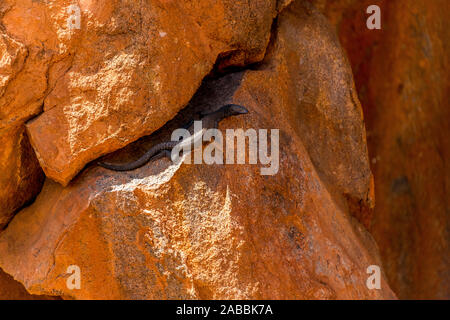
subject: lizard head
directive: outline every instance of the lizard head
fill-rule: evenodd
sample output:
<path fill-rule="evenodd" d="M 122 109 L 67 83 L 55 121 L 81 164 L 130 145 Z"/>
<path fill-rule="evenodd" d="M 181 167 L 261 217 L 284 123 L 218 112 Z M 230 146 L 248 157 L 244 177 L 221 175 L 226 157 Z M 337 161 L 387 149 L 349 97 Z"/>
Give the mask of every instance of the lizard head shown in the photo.
<path fill-rule="evenodd" d="M 247 114 L 248 112 L 248 110 L 244 107 L 239 105 L 233 104 L 229 104 L 222 107 L 222 108 L 226 116 L 230 116 L 243 114 Z"/>

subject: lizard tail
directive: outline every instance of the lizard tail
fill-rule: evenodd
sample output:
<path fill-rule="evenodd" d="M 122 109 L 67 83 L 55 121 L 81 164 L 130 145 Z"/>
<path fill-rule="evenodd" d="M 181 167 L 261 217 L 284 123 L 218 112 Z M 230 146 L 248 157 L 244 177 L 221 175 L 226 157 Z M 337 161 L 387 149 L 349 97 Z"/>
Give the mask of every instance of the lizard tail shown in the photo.
<path fill-rule="evenodd" d="M 129 171 L 134 170 L 141 167 L 151 160 L 155 155 L 164 150 L 171 150 L 175 145 L 179 143 L 179 141 L 169 141 L 171 142 L 166 142 L 156 145 L 150 149 L 141 157 L 135 161 L 129 163 L 123 164 L 113 164 L 102 162 L 98 162 L 98 165 L 107 169 L 115 171 Z"/>

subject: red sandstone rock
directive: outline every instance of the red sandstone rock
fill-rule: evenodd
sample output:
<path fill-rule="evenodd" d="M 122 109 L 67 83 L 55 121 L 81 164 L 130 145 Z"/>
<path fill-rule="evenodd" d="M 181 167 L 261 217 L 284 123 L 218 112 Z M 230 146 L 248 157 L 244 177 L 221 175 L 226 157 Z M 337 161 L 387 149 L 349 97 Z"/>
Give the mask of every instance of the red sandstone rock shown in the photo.
<path fill-rule="evenodd" d="M 97 2 L 81 1 L 81 29 L 68 30 L 66 24 L 67 15 L 62 12 L 50 16 L 50 22 L 57 31 L 59 44 L 67 53 L 65 57 L 54 63 L 48 74 L 50 88 L 44 102 L 44 113 L 28 123 L 27 129 L 40 163 L 47 176 L 65 186 L 88 162 L 124 146 L 144 135 L 152 133 L 175 115 L 191 98 L 204 76 L 208 74 L 219 56 L 222 68 L 233 65 L 241 66 L 262 60 L 269 39 L 272 22 L 277 13 L 277 0 L 261 0 L 249 2 L 204 0 L 198 1 L 152 0 L 136 6 L 134 2 L 125 0 L 116 2 L 106 1 Z M 17 10 L 9 13 L 10 20 L 23 13 Z M 42 4 L 44 12 L 55 10 L 53 6 Z M 68 2 L 60 1 L 57 6 L 62 10 L 67 6 Z"/>
<path fill-rule="evenodd" d="M 0 6 L 0 146 L 0 230 L 5 226 L 13 215 L 15 211 L 34 198 L 41 188 L 43 181 L 43 174 L 25 133 L 24 122 L 40 112 L 43 98 L 45 94 L 47 83 L 46 74 L 51 57 L 51 53 L 43 49 L 42 43 L 48 35 L 45 26 L 37 26 L 29 21 L 37 13 L 35 5 L 23 1 L 14 8 L 11 1 L 1 1 Z M 20 19 L 9 19 L 9 14 L 18 8 L 22 8 L 24 13 Z M 30 30 L 36 30 L 40 27 L 39 36 L 30 40 Z"/>
<path fill-rule="evenodd" d="M 48 300 L 59 299 L 56 297 L 45 296 L 33 295 L 29 294 L 23 286 L 23 285 L 13 279 L 12 277 L 5 273 L 0 269 L 0 300 Z"/>
<path fill-rule="evenodd" d="M 433 1 L 383 1 L 318 1 L 321 8 L 338 28 L 341 41 L 349 55 L 355 76 L 356 85 L 363 105 L 368 133 L 368 146 L 375 179 L 376 206 L 370 230 L 377 241 L 390 284 L 399 297 L 405 299 L 450 299 L 450 236 L 449 232 L 450 184 L 450 169 L 448 163 L 450 156 L 450 107 L 449 93 L 450 78 L 448 72 L 450 68 L 449 47 L 450 33 L 448 23 L 450 8 L 448 1 L 443 0 Z M 367 16 L 364 10 L 373 3 L 381 7 L 382 29 L 374 32 L 365 27 Z"/>
<path fill-rule="evenodd" d="M 221 299 L 377 299 L 396 298 L 382 276 L 382 290 L 369 290 L 366 286 L 367 266 L 380 264 L 376 244 L 364 228 L 350 213 L 354 201 L 370 207 L 371 180 L 360 106 L 355 94 L 350 70 L 336 38 L 323 17 L 310 6 L 299 1 L 284 10 L 279 17 L 268 54 L 263 63 L 251 70 L 206 80 L 186 110 L 210 109 L 229 102 L 245 105 L 251 113 L 222 121 L 219 128 L 255 128 L 280 129 L 280 169 L 274 176 L 260 176 L 260 165 L 205 165 L 172 164 L 164 158 L 131 172 L 113 172 L 90 164 L 67 188 L 47 178 L 44 188 L 34 204 L 20 212 L 0 236 L 0 266 L 17 279 L 32 293 L 58 295 L 68 298 L 117 299 L 178 299 L 182 298 Z M 136 143 L 117 153 L 118 158 L 138 157 L 140 148 L 172 132 L 164 127 L 157 134 Z M 78 265 L 81 270 L 81 290 L 69 290 L 66 285 L 69 265 Z M 44 119 L 56 114 L 56 107 L 44 112 Z M 39 128 L 35 121 L 29 128 Z"/>
<path fill-rule="evenodd" d="M 134 1 L 80 1 L 82 29 L 69 29 L 67 20 L 70 14 L 67 9 L 74 2 L 65 0 L 51 1 L 29 1 L 5 0 L 0 3 L 0 137 L 3 147 L 0 151 L 0 171 L 5 172 L 0 177 L 0 229 L 5 226 L 16 211 L 35 197 L 42 185 L 43 175 L 40 165 L 49 177 L 65 185 L 89 161 L 123 146 L 145 134 L 152 132 L 173 116 L 190 98 L 202 79 L 210 70 L 219 54 L 223 66 L 248 64 L 262 59 L 269 39 L 272 20 L 290 1 L 265 0 L 253 1 L 249 6 L 230 1 L 201 1 L 196 3 L 175 1 L 151 1 L 145 8 L 137 7 Z M 30 151 L 28 137 L 24 132 L 24 123 L 37 115 L 28 125 L 28 132 L 37 155 Z"/>
<path fill-rule="evenodd" d="M 4 228 L 13 216 L 16 211 L 35 197 L 41 189 L 44 179 L 44 174 L 39 166 L 34 153 L 25 134 L 24 125 L 19 125 L 1 130 L 0 137 L 0 144 L 2 147 L 0 155 L 0 231 Z"/>

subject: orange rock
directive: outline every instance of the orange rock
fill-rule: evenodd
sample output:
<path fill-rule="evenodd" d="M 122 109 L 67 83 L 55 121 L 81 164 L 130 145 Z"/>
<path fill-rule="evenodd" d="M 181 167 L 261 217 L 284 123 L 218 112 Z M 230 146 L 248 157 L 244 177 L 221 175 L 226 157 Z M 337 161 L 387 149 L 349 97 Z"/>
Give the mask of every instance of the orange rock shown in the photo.
<path fill-rule="evenodd" d="M 115 172 L 91 165 L 65 188 L 49 179 L 34 204 L 19 213 L 0 236 L 0 266 L 17 279 L 32 293 L 58 295 L 68 298 L 87 299 L 176 299 L 189 298 L 212 299 L 384 299 L 396 298 L 382 275 L 381 290 L 369 290 L 366 285 L 368 265 L 380 265 L 376 245 L 364 228 L 350 213 L 348 198 L 367 204 L 371 182 L 360 107 L 355 94 L 350 70 L 333 33 L 322 16 L 310 6 L 295 2 L 281 13 L 269 52 L 263 63 L 252 70 L 230 74 L 218 79 L 206 79 L 184 112 L 213 108 L 229 102 L 245 105 L 251 113 L 222 121 L 219 129 L 231 128 L 280 129 L 280 166 L 277 175 L 260 176 L 260 165 L 216 165 L 172 164 L 166 159 L 158 160 L 132 172 Z M 81 289 L 69 290 L 66 285 L 69 265 L 78 265 L 81 271 Z M 171 133 L 168 127 L 116 154 L 127 153 Z M 137 152 L 122 157 L 140 156 Z"/>
<path fill-rule="evenodd" d="M 2 148 L 0 155 L 0 230 L 4 228 L 13 216 L 16 211 L 33 199 L 40 191 L 45 177 L 39 165 L 29 142 L 25 134 L 23 125 L 3 129 L 0 134 L 0 144 Z"/>
<path fill-rule="evenodd" d="M 12 277 L 5 273 L 0 269 L 0 300 L 50 300 L 59 299 L 56 297 L 45 296 L 33 295 L 29 294 L 25 289 L 22 284 L 14 280 Z"/>
<path fill-rule="evenodd" d="M 3 147 L 0 151 L 0 168 L 5 174 L 0 177 L 0 229 L 7 223 L 16 211 L 35 197 L 42 185 L 42 172 L 39 163 L 50 177 L 65 184 L 89 161 L 105 153 L 112 151 L 161 126 L 190 98 L 204 75 L 208 73 L 218 54 L 225 54 L 220 63 L 227 65 L 252 63 L 262 58 L 269 39 L 271 22 L 277 13 L 276 0 L 260 0 L 245 8 L 233 2 L 204 1 L 194 4 L 175 1 L 153 1 L 147 10 L 122 2 L 110 4 L 80 1 L 83 24 L 81 30 L 68 28 L 69 7 L 74 1 L 60 0 L 52 2 L 4 0 L 0 4 L 0 138 Z M 30 124 L 29 132 L 38 157 L 30 151 L 28 137 L 24 132 L 24 123 L 43 112 L 43 108 L 47 111 Z M 278 11 L 291 1 L 278 2 Z M 140 16 L 140 12 L 147 12 L 146 16 Z"/>
<path fill-rule="evenodd" d="M 58 1 L 58 5 L 43 4 L 45 13 L 50 17 L 48 23 L 57 30 L 57 37 L 54 41 L 60 46 L 54 49 L 65 53 L 48 72 L 49 90 L 44 102 L 44 113 L 28 123 L 27 129 L 41 166 L 48 177 L 65 185 L 90 161 L 120 148 L 139 138 L 156 130 L 169 120 L 188 102 L 199 86 L 204 76 L 208 74 L 219 56 L 219 68 L 230 66 L 241 66 L 262 60 L 269 40 L 272 20 L 288 1 L 280 2 L 278 9 L 276 0 L 261 0 L 249 2 L 204 0 L 195 2 L 153 0 L 139 6 L 127 1 L 109 2 L 80 2 L 81 22 L 80 29 L 68 30 L 66 20 L 70 14 L 64 12 L 70 1 Z M 3 19 L 7 21 L 16 21 L 24 13 L 17 9 Z"/>
<path fill-rule="evenodd" d="M 16 211 L 35 197 L 41 188 L 43 181 L 43 174 L 25 133 L 24 122 L 40 112 L 47 85 L 46 73 L 52 54 L 44 49 L 42 42 L 46 39 L 42 37 L 31 41 L 26 37 L 34 33 L 38 27 L 30 21 L 36 21 L 34 14 L 38 13 L 37 4 L 32 6 L 23 2 L 16 4 L 11 1 L 1 1 L 0 6 L 0 140 L 1 145 L 0 152 L 0 230 L 4 227 Z M 9 18 L 15 11 L 23 5 L 27 5 L 27 10 L 21 20 Z M 45 34 L 45 26 L 40 25 L 39 34 Z"/>
<path fill-rule="evenodd" d="M 372 232 L 378 241 L 391 283 L 400 297 L 411 299 L 450 299 L 450 236 L 449 219 L 450 197 L 450 167 L 446 159 L 450 159 L 450 102 L 449 95 L 450 79 L 448 71 L 450 67 L 449 49 L 450 31 L 446 23 L 450 14 L 450 7 L 447 1 L 422 1 L 389 3 L 387 7 L 390 17 L 385 26 L 394 31 L 388 34 L 374 55 L 373 65 L 379 65 L 369 83 L 369 98 L 376 97 L 376 108 L 372 114 L 371 156 L 379 160 L 373 166 L 375 175 L 379 182 L 376 189 L 377 207 L 374 218 Z M 388 65 L 383 61 L 392 61 Z"/>
<path fill-rule="evenodd" d="M 364 110 L 368 133 L 368 145 L 375 182 L 376 205 L 370 230 L 377 241 L 390 284 L 399 297 L 405 299 L 450 299 L 449 255 L 450 249 L 449 219 L 450 195 L 450 170 L 446 159 L 450 159 L 450 115 L 448 91 L 450 80 L 448 73 L 450 67 L 449 48 L 450 32 L 446 22 L 450 13 L 449 1 L 406 1 L 368 0 L 364 1 L 330 1 L 322 4 L 322 8 L 338 28 L 341 41 L 348 53 L 355 75 L 355 80 Z M 380 5 L 382 18 L 382 29 L 378 31 L 368 30 L 365 26 L 367 16 L 364 10 L 371 4 Z"/>

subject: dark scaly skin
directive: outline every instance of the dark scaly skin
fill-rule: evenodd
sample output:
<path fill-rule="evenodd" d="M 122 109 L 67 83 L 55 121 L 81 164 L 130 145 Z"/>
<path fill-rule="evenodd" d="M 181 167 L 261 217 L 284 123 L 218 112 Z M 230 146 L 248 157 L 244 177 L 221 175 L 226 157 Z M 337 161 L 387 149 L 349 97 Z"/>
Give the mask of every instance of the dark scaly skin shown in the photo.
<path fill-rule="evenodd" d="M 178 141 L 171 141 L 167 142 L 164 142 L 156 145 L 151 148 L 140 158 L 135 161 L 126 164 L 118 165 L 101 162 L 97 163 L 103 167 L 115 171 L 128 171 L 136 169 L 141 167 L 151 160 L 154 157 L 162 151 L 172 150 L 172 148 L 180 142 Z M 164 152 L 160 154 L 165 154 Z"/>
<path fill-rule="evenodd" d="M 170 159 L 171 150 L 182 141 L 167 141 L 156 145 L 151 148 L 141 157 L 137 160 L 129 163 L 117 165 L 108 163 L 100 162 L 97 164 L 103 167 L 115 171 L 130 171 L 141 167 L 151 160 L 153 161 L 166 156 Z M 218 124 L 221 120 L 234 115 L 244 114 L 248 112 L 244 107 L 230 104 L 222 107 L 217 111 L 204 115 L 201 119 L 203 127 L 207 129 L 212 128 L 218 128 Z M 188 131 L 193 131 L 192 127 L 193 121 L 191 121 L 188 126 L 191 130 Z"/>

